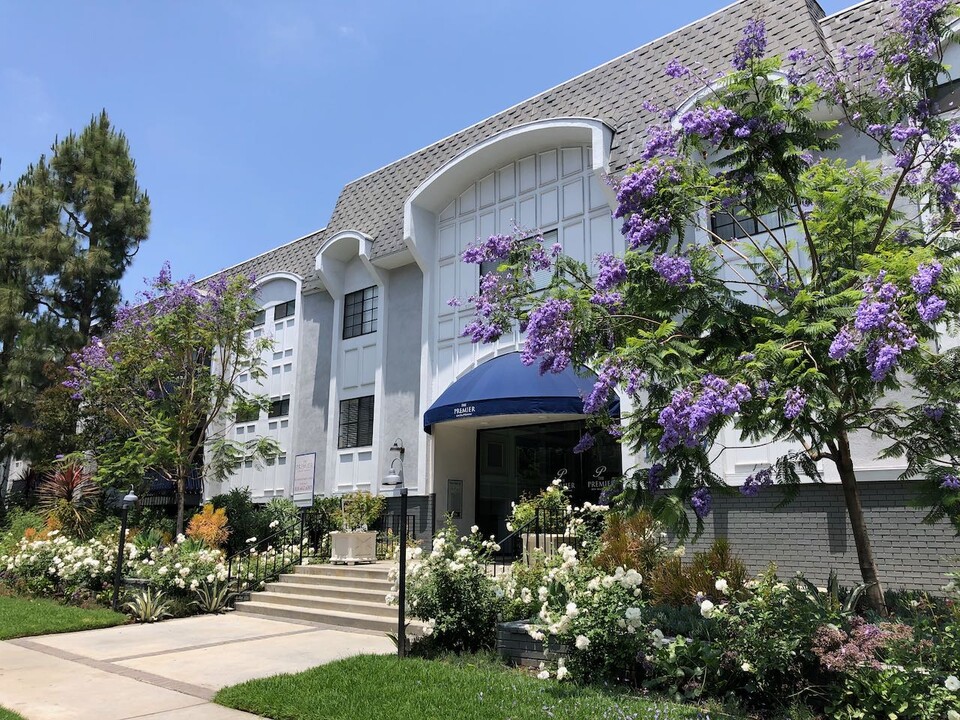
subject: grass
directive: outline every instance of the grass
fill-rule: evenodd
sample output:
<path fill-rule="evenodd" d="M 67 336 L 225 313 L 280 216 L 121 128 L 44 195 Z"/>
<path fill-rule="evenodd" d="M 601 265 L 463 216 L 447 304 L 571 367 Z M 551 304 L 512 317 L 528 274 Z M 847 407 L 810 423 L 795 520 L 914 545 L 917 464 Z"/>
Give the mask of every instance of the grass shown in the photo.
<path fill-rule="evenodd" d="M 217 703 L 277 720 L 446 720 L 535 720 L 573 720 L 646 718 L 664 720 L 704 717 L 693 707 L 646 699 L 620 692 L 553 681 L 542 681 L 488 659 L 473 657 L 456 662 L 434 661 L 411 658 L 400 661 L 393 656 L 363 655 L 339 661 L 303 672 L 250 681 L 220 690 L 214 699 Z"/>
<path fill-rule="evenodd" d="M 25 720 L 22 716 L 18 714 L 8 710 L 0 706 L 0 720 Z"/>
<path fill-rule="evenodd" d="M 107 627 L 122 624 L 128 621 L 127 616 L 104 609 L 86 609 L 65 605 L 49 600 L 0 595 L 0 640 L 37 635 L 68 632 Z M 6 716 L 0 714 L 0 720 L 6 720 Z"/>

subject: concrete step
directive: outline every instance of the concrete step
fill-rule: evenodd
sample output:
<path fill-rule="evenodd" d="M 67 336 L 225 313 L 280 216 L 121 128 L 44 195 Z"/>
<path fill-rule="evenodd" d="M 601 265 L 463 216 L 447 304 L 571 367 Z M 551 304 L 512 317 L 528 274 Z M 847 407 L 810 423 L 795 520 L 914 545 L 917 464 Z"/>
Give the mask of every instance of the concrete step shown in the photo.
<path fill-rule="evenodd" d="M 308 584 L 320 587 L 372 590 L 381 591 L 384 595 L 391 590 L 393 583 L 386 579 L 372 579 L 317 575 L 296 573 L 297 574 L 282 574 L 279 578 L 281 582 L 292 582 L 300 584 Z"/>
<path fill-rule="evenodd" d="M 344 577 L 374 579 L 386 579 L 395 565 L 391 563 L 382 563 L 348 566 L 325 563 L 314 565 L 301 565 L 294 568 L 295 574 L 315 575 L 327 577 Z"/>
<path fill-rule="evenodd" d="M 367 602 L 384 603 L 386 594 L 390 591 L 390 588 L 366 589 L 347 587 L 335 587 L 326 585 L 322 583 L 306 583 L 298 582 L 301 576 L 291 575 L 281 582 L 275 582 L 267 583 L 264 589 L 269 592 L 284 593 L 304 596 L 325 597 L 335 599 Z"/>
<path fill-rule="evenodd" d="M 394 606 L 388 606 L 382 597 L 379 602 L 348 600 L 308 595 L 298 595 L 289 593 L 265 591 L 251 595 L 251 601 L 293 607 L 320 610 L 328 610 L 361 614 L 377 617 L 396 618 L 399 610 Z"/>
<path fill-rule="evenodd" d="M 345 611 L 325 610 L 274 604 L 251 600 L 236 603 L 236 611 L 268 617 L 289 619 L 364 630 L 376 633 L 397 633 L 397 618 L 379 617 Z M 421 634 L 423 625 L 411 623 L 406 634 L 414 636 Z"/>

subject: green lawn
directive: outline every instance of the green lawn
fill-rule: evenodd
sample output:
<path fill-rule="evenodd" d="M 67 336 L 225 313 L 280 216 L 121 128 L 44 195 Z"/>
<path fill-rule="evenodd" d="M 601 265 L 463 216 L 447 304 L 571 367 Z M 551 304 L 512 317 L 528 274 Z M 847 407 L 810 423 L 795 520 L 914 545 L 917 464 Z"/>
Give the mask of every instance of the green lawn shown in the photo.
<path fill-rule="evenodd" d="M 15 713 L 4 708 L 0 707 L 0 720 L 25 720 L 21 716 Z"/>
<path fill-rule="evenodd" d="M 300 673 L 249 681 L 217 692 L 215 702 L 277 720 L 447 720 L 542 720 L 575 720 L 637 718 L 672 720 L 698 717 L 698 709 L 592 688 L 541 680 L 485 659 L 456 663 L 409 658 L 400 662 L 393 656 L 367 656 L 346 659 Z"/>
<path fill-rule="evenodd" d="M 104 609 L 85 609 L 63 605 L 51 600 L 25 598 L 0 595 L 0 640 L 52 633 L 58 633 L 106 627 L 122 624 L 128 621 L 127 616 Z M 6 716 L 0 714 L 0 720 L 6 720 Z"/>

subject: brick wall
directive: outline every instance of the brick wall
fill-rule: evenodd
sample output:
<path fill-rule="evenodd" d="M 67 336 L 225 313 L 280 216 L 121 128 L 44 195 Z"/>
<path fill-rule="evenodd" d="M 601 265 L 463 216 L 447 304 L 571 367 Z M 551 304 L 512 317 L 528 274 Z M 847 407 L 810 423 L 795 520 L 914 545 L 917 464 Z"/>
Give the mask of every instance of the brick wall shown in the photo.
<path fill-rule="evenodd" d="M 782 497 L 781 490 L 772 487 L 755 498 L 715 496 L 713 510 L 705 523 L 705 532 L 697 543 L 687 543 L 688 553 L 706 548 L 716 537 L 726 537 L 734 550 L 754 573 L 761 571 L 772 561 L 778 565 L 781 576 L 801 572 L 812 581 L 823 585 L 830 570 L 835 569 L 844 585 L 853 585 L 860 581 L 856 550 L 840 485 L 804 485 L 797 498 L 783 509 L 774 509 Z M 960 569 L 960 542 L 951 523 L 923 524 L 924 511 L 910 506 L 915 493 L 915 484 L 895 482 L 862 482 L 861 487 L 862 501 L 874 554 L 884 584 L 890 588 L 905 587 L 937 592 L 946 584 L 945 572 Z"/>

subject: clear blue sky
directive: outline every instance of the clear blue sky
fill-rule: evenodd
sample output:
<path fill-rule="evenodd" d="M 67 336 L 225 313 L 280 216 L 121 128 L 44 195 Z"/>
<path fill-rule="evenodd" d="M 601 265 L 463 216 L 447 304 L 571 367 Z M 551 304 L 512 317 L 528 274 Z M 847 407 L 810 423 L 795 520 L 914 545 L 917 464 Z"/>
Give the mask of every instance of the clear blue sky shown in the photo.
<path fill-rule="evenodd" d="M 151 194 L 152 229 L 123 285 L 128 298 L 169 258 L 176 276 L 205 275 L 325 226 L 341 187 L 351 180 L 724 6 L 723 0 L 636 0 L 626 3 L 603 0 L 483 0 L 473 2 L 303 1 L 256 2 L 221 0 L 143 2 L 91 0 L 0 0 L 0 181 L 11 182 L 59 136 L 82 127 L 103 107 L 129 138 L 142 186 Z M 828 14 L 851 4 L 853 0 L 823 1 Z"/>

